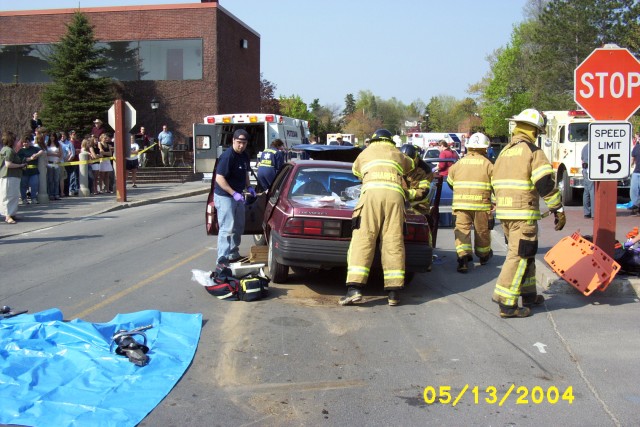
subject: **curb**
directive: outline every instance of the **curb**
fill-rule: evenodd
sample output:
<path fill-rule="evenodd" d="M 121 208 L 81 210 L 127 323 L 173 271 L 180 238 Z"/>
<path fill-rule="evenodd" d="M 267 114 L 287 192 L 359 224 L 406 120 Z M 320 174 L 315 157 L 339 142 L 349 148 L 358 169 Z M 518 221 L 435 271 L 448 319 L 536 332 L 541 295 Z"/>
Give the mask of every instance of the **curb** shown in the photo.
<path fill-rule="evenodd" d="M 586 298 L 599 296 L 612 297 L 610 296 L 640 297 L 640 280 L 637 276 L 623 275 L 617 275 L 604 292 L 597 291 L 592 293 L 588 296 L 586 296 L 560 277 L 543 262 L 536 259 L 536 281 L 538 285 L 544 289 L 544 293 L 549 295 L 560 294 L 572 294 L 582 296 Z"/>

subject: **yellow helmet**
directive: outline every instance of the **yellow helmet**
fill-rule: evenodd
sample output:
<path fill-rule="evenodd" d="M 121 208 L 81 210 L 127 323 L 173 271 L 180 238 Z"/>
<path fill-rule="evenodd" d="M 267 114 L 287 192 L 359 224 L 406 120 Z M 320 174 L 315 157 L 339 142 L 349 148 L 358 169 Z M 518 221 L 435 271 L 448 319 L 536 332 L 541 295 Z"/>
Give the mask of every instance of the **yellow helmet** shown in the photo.
<path fill-rule="evenodd" d="M 542 113 L 535 109 L 525 109 L 520 113 L 508 120 L 511 120 L 517 122 L 526 123 L 536 127 L 542 134 L 545 130 L 546 122 L 546 117 Z"/>

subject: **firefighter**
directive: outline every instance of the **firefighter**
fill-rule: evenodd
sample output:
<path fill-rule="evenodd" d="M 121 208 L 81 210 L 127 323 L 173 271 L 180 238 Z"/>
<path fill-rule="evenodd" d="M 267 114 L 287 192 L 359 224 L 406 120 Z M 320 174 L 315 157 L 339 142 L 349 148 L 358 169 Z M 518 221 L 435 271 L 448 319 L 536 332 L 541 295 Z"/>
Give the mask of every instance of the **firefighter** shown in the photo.
<path fill-rule="evenodd" d="M 277 174 L 284 165 L 284 142 L 280 139 L 274 139 L 271 143 L 270 147 L 263 151 L 260 156 L 257 171 L 257 180 L 263 190 L 265 191 L 269 189 Z"/>
<path fill-rule="evenodd" d="M 388 292 L 388 304 L 393 306 L 399 303 L 399 291 L 404 287 L 405 269 L 405 252 L 403 236 L 403 226 L 405 222 L 405 204 L 406 194 L 403 188 L 403 176 L 414 168 L 413 160 L 406 156 L 397 149 L 389 131 L 385 129 L 378 129 L 372 136 L 369 147 L 359 154 L 352 167 L 353 173 L 362 181 L 361 196 L 354 210 L 352 222 L 353 233 L 347 256 L 348 266 L 346 284 L 348 288 L 346 295 L 339 300 L 339 305 L 348 305 L 362 301 L 361 287 L 366 285 L 376 249 L 376 244 L 379 238 L 385 290 Z"/>
<path fill-rule="evenodd" d="M 430 207 L 429 194 L 431 182 L 433 179 L 433 173 L 431 169 L 420 157 L 420 150 L 415 146 L 411 144 L 403 144 L 400 151 L 413 160 L 415 168 L 405 176 L 405 180 L 407 188 L 407 196 L 413 208 L 425 216 L 429 215 Z"/>
<path fill-rule="evenodd" d="M 455 227 L 454 232 L 457 257 L 457 271 L 465 274 L 468 270 L 467 263 L 473 260 L 472 251 L 471 230 L 473 225 L 474 233 L 474 252 L 479 258 L 481 265 L 485 265 L 493 255 L 489 225 L 492 207 L 492 193 L 491 180 L 493 165 L 486 155 L 490 142 L 487 136 L 481 133 L 474 133 L 466 143 L 467 155 L 450 167 L 447 182 L 453 191 L 452 209 L 455 215 Z"/>
<path fill-rule="evenodd" d="M 535 257 L 538 247 L 538 230 L 537 221 L 541 219 L 539 208 L 540 196 L 555 217 L 555 230 L 559 231 L 565 226 L 566 220 L 558 189 L 554 186 L 553 169 L 544 153 L 535 144 L 538 135 L 544 132 L 546 118 L 536 109 L 527 109 L 511 119 L 515 125 L 512 138 L 498 156 L 493 169 L 492 184 L 496 199 L 496 217 L 501 221 L 505 237 L 508 243 L 508 251 L 492 297 L 493 301 L 499 304 L 500 310 L 499 314 L 501 318 L 526 317 L 531 315 L 530 307 L 544 303 L 544 296 L 536 294 Z M 518 299 L 522 295 L 522 307 L 518 307 Z"/>

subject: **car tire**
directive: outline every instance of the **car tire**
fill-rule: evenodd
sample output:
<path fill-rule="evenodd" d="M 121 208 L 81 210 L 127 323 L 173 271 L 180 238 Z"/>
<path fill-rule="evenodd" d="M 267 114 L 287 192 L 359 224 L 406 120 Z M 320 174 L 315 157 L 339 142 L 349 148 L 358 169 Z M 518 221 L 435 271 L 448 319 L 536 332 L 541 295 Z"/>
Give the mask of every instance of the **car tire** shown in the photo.
<path fill-rule="evenodd" d="M 405 279 L 404 284 L 405 286 L 411 283 L 415 276 L 415 272 L 405 272 Z"/>
<path fill-rule="evenodd" d="M 268 269 L 270 278 L 272 282 L 277 283 L 285 283 L 288 278 L 289 267 L 278 263 L 273 255 L 273 239 L 270 239 L 268 247 Z"/>
<path fill-rule="evenodd" d="M 565 169 L 562 174 L 559 186 L 559 189 L 561 193 L 561 197 L 562 203 L 566 206 L 570 206 L 577 205 L 577 199 L 576 192 L 570 185 L 570 179 L 568 174 Z"/>
<path fill-rule="evenodd" d="M 267 243 L 264 234 L 255 234 L 257 235 L 253 235 L 254 245 L 257 246 L 266 246 Z"/>

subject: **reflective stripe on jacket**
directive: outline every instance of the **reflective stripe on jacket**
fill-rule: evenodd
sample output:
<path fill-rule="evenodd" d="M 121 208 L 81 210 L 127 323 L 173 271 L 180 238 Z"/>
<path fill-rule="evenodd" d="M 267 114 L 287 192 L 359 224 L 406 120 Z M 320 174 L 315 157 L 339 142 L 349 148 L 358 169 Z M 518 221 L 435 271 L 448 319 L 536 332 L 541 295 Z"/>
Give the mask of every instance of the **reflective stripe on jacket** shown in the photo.
<path fill-rule="evenodd" d="M 469 154 L 450 167 L 447 182 L 453 190 L 452 210 L 459 210 L 486 211 L 491 210 L 492 204 L 491 198 L 492 194 L 491 178 L 493 171 L 493 164 L 483 155 L 474 151 L 470 151 Z"/>
<path fill-rule="evenodd" d="M 359 154 L 352 167 L 353 172 L 363 183 L 361 191 L 363 195 L 366 191 L 373 190 L 385 190 L 396 191 L 400 193 L 405 197 L 405 191 L 403 187 L 403 176 L 414 169 L 414 165 L 413 160 L 406 156 L 390 143 L 381 141 L 377 141 L 370 144 L 368 148 Z"/>
<path fill-rule="evenodd" d="M 548 182 L 553 179 L 553 170 L 545 154 L 522 134 L 515 134 L 512 140 L 501 152 L 497 159 L 493 169 L 492 185 L 495 191 L 496 203 L 496 218 L 501 219 L 526 220 L 539 220 L 541 217 L 539 209 L 539 198 L 542 197 L 549 208 L 561 207 L 560 192 L 551 185 L 544 186 L 550 189 L 547 194 L 540 195 L 535 185 L 542 181 Z"/>
<path fill-rule="evenodd" d="M 276 150 L 275 150 L 271 148 L 266 148 L 262 153 L 259 160 L 258 167 L 274 167 L 273 161 L 274 161 L 276 153 Z"/>

